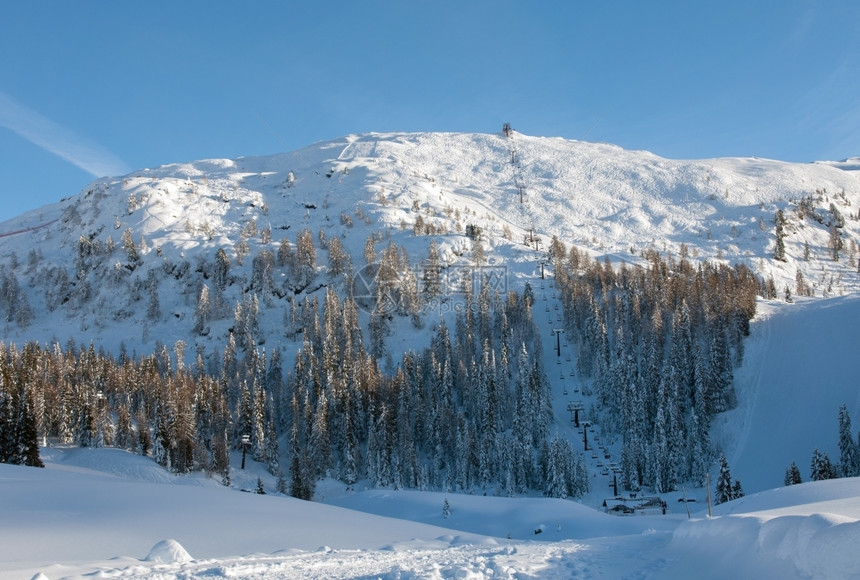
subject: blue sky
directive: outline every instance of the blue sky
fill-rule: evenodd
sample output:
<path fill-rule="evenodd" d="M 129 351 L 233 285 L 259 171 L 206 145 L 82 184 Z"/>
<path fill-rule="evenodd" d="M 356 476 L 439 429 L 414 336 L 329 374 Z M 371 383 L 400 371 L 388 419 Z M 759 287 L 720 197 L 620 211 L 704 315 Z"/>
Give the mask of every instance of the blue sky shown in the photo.
<path fill-rule="evenodd" d="M 76 193 L 96 176 L 194 159 L 278 153 L 350 133 L 396 131 L 495 132 L 506 122 L 525 134 L 608 142 L 673 158 L 755 156 L 802 162 L 860 155 L 860 2 L 820 1 L 630 2 L 414 0 L 235 2 L 93 1 L 17 2 L 0 14 L 0 195 L 0 221 Z"/>

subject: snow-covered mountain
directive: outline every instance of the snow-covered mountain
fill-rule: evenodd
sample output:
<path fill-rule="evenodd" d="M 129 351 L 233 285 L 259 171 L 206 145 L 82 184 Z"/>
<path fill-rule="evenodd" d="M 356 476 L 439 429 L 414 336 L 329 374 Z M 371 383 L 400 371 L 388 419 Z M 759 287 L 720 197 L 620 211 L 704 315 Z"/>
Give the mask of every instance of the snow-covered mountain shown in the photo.
<path fill-rule="evenodd" d="M 433 249 L 438 250 L 442 296 L 420 305 L 419 320 L 393 315 L 385 342 L 395 360 L 405 351 L 427 347 L 440 317 L 451 322 L 467 273 L 479 269 L 494 280 L 496 290 L 534 290 L 536 323 L 550 325 L 542 339 L 555 347 L 556 310 L 561 302 L 552 279 L 548 253 L 553 237 L 602 263 L 649 265 L 654 252 L 671 259 L 745 265 L 762 278 L 762 291 L 742 365 L 735 372 L 736 407 L 717 415 L 711 425 L 714 450 L 724 453 L 749 494 L 779 486 L 787 466 L 795 460 L 804 472 L 814 447 L 836 456 L 836 415 L 839 404 L 860 418 L 860 399 L 851 381 L 852 349 L 857 343 L 859 277 L 856 247 L 860 225 L 860 160 L 795 164 L 757 159 L 670 160 L 609 145 L 528 136 L 516 132 L 484 135 L 424 133 L 348 136 L 277 156 L 179 163 L 96 181 L 79 194 L 0 225 L 0 340 L 20 344 L 29 341 L 87 344 L 114 353 L 148 354 L 183 341 L 188 364 L 196 351 L 216 359 L 249 308 L 258 313 L 252 338 L 265 350 L 278 351 L 288 367 L 303 344 L 294 327 L 302 300 L 324 302 L 326 290 L 356 295 L 359 321 L 366 333 L 372 322 L 368 278 L 379 275 L 375 263 L 387 247 L 397 249 L 401 267 L 421 274 Z M 697 537 L 731 534 L 743 517 L 721 524 L 665 525 L 656 520 L 638 532 L 610 523 L 608 535 L 643 534 L 625 548 L 632 567 L 604 568 L 606 576 L 634 571 L 640 550 L 664 550 L 671 536 L 672 559 L 688 551 Z M 542 349 L 552 392 L 553 432 L 580 445 L 582 434 L 569 421 L 568 405 L 587 379 L 575 375 L 577 344 Z M 807 507 L 782 511 L 779 525 L 745 530 L 767 548 L 768 570 L 811 573 L 809 560 L 788 563 L 784 553 L 800 545 L 783 524 Z M 389 516 L 393 505 L 424 513 L 417 506 L 440 497 L 420 494 L 391 504 L 385 491 L 343 495 L 341 483 L 321 482 L 316 499 Z M 614 482 L 604 457 L 618 459 L 620 443 L 616 432 L 585 456 L 593 486 L 581 502 L 596 508 Z M 93 466 L 78 465 L 86 457 L 55 450 L 46 454 L 49 470 L 68 462 L 71 470 L 116 468 L 116 475 L 174 479 L 165 472 L 101 455 Z M 480 526 L 486 505 L 464 500 L 458 508 L 470 514 L 451 529 L 497 537 L 504 533 Z M 209 574 L 211 566 L 178 562 L 182 547 L 165 543 L 152 558 L 173 557 L 163 573 Z M 535 555 L 537 565 L 512 556 L 510 571 L 540 569 L 556 557 L 521 545 L 503 548 Z M 856 505 L 843 503 L 834 508 L 849 525 L 838 529 L 840 539 L 856 537 Z M 324 510 L 302 515 L 316 542 L 327 528 L 314 522 L 336 516 Z M 416 543 L 418 551 L 482 542 L 474 537 L 446 537 L 440 544 Z M 450 570 L 465 573 L 484 552 L 469 547 Z M 340 542 L 342 548 L 378 548 L 391 539 L 380 532 L 370 540 Z M 850 497 L 848 480 L 839 490 L 789 505 Z M 280 563 L 267 570 L 253 560 L 245 577 L 278 575 Z M 546 524 L 519 512 L 508 519 L 523 529 Z M 406 525 L 393 537 L 444 537 Z M 241 552 L 312 546 L 249 543 Z M 374 552 L 368 556 L 396 568 L 417 565 L 415 560 L 384 559 Z M 532 498 L 514 511 L 547 510 L 540 499 Z M 827 536 L 831 521 L 798 522 Z M 354 577 L 363 574 L 361 564 L 353 558 L 346 567 Z M 654 576 L 667 564 L 657 556 L 649 569 Z M 693 569 L 685 562 L 672 568 L 680 578 Z M 127 555 L 128 542 L 103 556 Z M 379 532 L 386 523 L 355 519 Z M 595 538 L 591 531 L 556 539 Z M 760 565 L 750 553 L 737 565 Z M 30 555 L 21 569 L 41 568 Z M 253 487 L 237 473 L 234 486 Z M 295 257 L 311 247 L 310 263 Z M 495 563 L 480 574 L 502 574 Z M 137 571 L 141 577 L 159 572 L 151 567 Z M 235 554 L 221 547 L 211 557 Z M 563 566 L 579 566 L 568 553 Z M 673 535 L 645 537 L 671 528 Z M 417 522 L 446 524 L 415 515 Z M 769 499 L 743 513 L 759 512 Z M 682 492 L 675 491 L 666 496 L 673 503 Z M 599 558 L 584 564 L 605 566 Z"/>
<path fill-rule="evenodd" d="M 406 249 L 416 267 L 426 256 L 430 240 L 436 240 L 445 264 L 452 269 L 469 261 L 468 227 L 480 228 L 491 264 L 504 267 L 512 289 L 534 273 L 552 235 L 602 260 L 638 263 L 644 250 L 747 265 L 765 278 L 771 277 L 781 298 L 786 287 L 796 294 L 798 271 L 808 292 L 820 296 L 850 293 L 860 288 L 854 242 L 860 232 L 860 178 L 855 162 L 796 164 L 757 159 L 670 160 L 609 145 L 512 134 L 383 134 L 353 135 L 276 156 L 179 163 L 96 181 L 78 194 L 0 225 L 0 265 L 12 281 L 6 297 L 3 336 L 8 340 L 91 340 L 115 352 L 122 341 L 130 350 L 151 351 L 156 341 L 223 343 L 231 320 L 215 321 L 207 338 L 192 336 L 193 314 L 202 284 L 210 283 L 217 249 L 226 250 L 232 283 L 224 292 L 224 320 L 251 285 L 253 258 L 266 248 L 276 254 L 283 239 L 295 244 L 298 232 L 308 228 L 317 246 L 316 269 L 326 266 L 319 237 L 339 238 L 357 270 L 364 265 L 363 246 L 372 234 L 381 248 L 389 239 Z M 272 282 L 280 299 L 265 305 L 270 345 L 278 342 L 286 295 L 296 290 L 279 267 Z M 785 216 L 783 261 L 773 260 L 776 247 L 775 215 L 780 209 Z M 836 262 L 830 249 L 833 224 L 842 247 Z M 319 274 L 306 293 L 332 281 Z M 137 256 L 128 256 L 129 242 Z"/>

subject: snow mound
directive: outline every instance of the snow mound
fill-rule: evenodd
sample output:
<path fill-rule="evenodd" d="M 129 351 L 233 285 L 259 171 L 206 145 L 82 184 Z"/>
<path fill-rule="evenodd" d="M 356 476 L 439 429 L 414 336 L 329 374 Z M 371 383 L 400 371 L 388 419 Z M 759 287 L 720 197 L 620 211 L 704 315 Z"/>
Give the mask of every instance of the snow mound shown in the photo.
<path fill-rule="evenodd" d="M 30 579 L 33 580 L 49 580 L 47 576 L 45 574 L 41 573 L 37 573 Z"/>
<path fill-rule="evenodd" d="M 172 539 L 159 541 L 151 550 L 145 559 L 146 562 L 169 564 L 180 563 L 192 561 L 193 559 L 180 543 Z"/>
<path fill-rule="evenodd" d="M 687 557 L 697 553 L 704 558 L 717 543 L 725 554 L 731 554 L 720 572 L 734 571 L 767 570 L 772 574 L 778 570 L 784 577 L 847 578 L 857 570 L 856 546 L 860 543 L 860 503 L 857 496 L 857 478 L 844 478 L 783 487 L 752 495 L 716 507 L 714 518 L 688 520 L 680 524 L 673 535 L 672 546 Z"/>
<path fill-rule="evenodd" d="M 860 522 L 834 514 L 813 514 L 809 515 L 789 515 L 766 519 L 754 515 L 717 517 L 711 520 L 702 520 L 682 523 L 674 534 L 673 546 L 688 556 L 702 550 L 703 545 L 720 545 L 723 550 L 732 554 L 732 564 L 726 563 L 727 567 L 735 567 L 740 570 L 761 566 L 771 570 L 780 569 L 803 577 L 846 578 L 846 572 L 856 566 L 856 554 L 853 548 L 860 540 Z"/>

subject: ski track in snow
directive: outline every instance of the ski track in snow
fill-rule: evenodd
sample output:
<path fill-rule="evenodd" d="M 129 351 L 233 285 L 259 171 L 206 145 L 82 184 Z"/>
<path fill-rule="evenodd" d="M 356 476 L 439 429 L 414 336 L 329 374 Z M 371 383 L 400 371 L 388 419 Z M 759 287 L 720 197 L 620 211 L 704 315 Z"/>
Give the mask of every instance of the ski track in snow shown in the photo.
<path fill-rule="evenodd" d="M 733 452 L 731 458 L 733 462 L 740 450 L 745 448 L 750 432 L 750 427 L 754 418 L 765 373 L 764 362 L 767 358 L 767 353 L 771 347 L 772 341 L 772 322 L 769 314 L 758 314 L 755 323 L 751 325 L 752 330 L 751 334 L 757 335 L 756 348 L 763 352 L 757 356 L 751 357 L 754 362 L 747 362 L 745 370 L 750 377 L 739 396 L 746 399 L 742 407 L 745 411 L 740 427 L 734 430 Z M 754 365 L 754 369 L 748 368 Z"/>

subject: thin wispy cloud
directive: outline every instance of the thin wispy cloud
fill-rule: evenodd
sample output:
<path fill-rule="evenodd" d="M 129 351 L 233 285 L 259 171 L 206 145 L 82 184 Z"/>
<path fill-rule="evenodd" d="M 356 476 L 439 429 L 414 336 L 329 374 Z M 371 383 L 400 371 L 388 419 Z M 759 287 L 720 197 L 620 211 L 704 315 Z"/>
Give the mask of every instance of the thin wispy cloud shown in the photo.
<path fill-rule="evenodd" d="M 111 152 L 51 120 L 37 112 L 19 103 L 8 95 L 0 91 L 0 125 L 13 131 L 34 144 L 58 156 L 96 177 L 129 173 L 131 169 L 120 159 Z"/>

